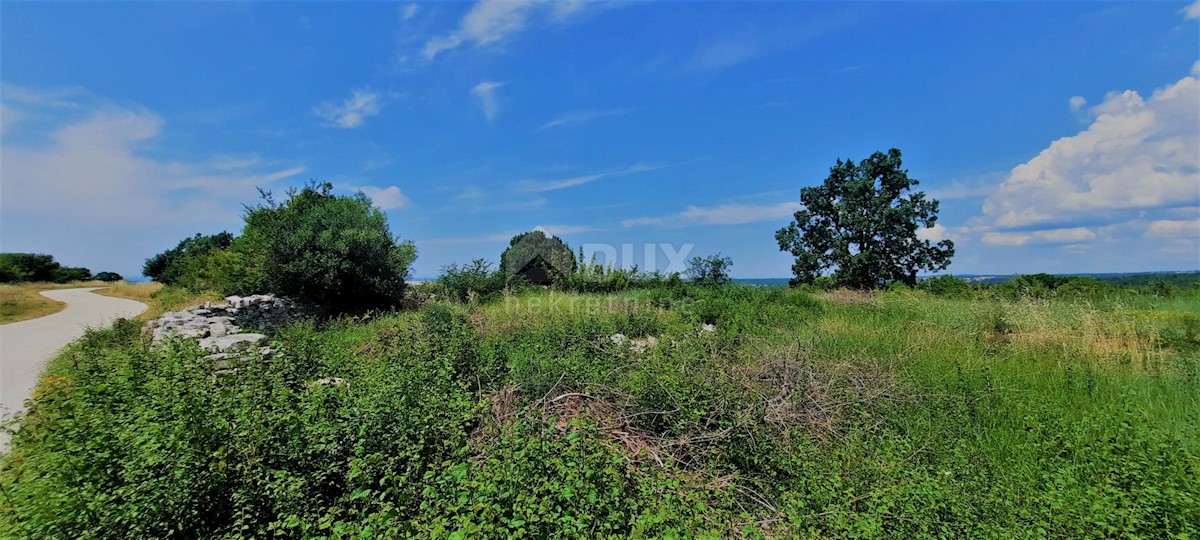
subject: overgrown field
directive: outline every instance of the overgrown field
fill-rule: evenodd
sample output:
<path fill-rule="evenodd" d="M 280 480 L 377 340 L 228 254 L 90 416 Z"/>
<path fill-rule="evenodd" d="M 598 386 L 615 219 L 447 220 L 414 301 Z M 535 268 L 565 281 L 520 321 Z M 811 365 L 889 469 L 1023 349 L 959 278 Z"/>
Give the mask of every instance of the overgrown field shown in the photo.
<path fill-rule="evenodd" d="M 90 333 L 53 363 L 0 470 L 0 534 L 13 538 L 771 537 L 858 538 L 1196 538 L 1200 531 L 1200 299 L 1194 291 L 1171 299 L 1137 296 L 1067 300 L 941 298 L 921 292 L 826 293 L 734 286 L 706 289 L 683 285 L 609 295 L 532 292 L 477 305 L 432 304 L 415 311 L 293 326 L 275 336 L 276 357 L 249 359 L 233 373 L 217 372 L 193 345 L 179 342 L 160 350 L 147 348 L 136 322 Z"/>

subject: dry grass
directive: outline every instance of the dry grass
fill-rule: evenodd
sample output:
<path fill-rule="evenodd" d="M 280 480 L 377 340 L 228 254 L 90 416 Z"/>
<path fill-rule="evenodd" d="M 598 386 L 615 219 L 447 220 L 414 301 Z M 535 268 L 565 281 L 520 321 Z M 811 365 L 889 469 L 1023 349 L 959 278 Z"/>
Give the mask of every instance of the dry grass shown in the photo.
<path fill-rule="evenodd" d="M 94 291 L 103 295 L 130 299 L 145 303 L 150 307 L 137 319 L 146 320 L 157 318 L 167 311 L 175 311 L 201 304 L 208 301 L 220 301 L 224 298 L 214 293 L 196 293 L 180 288 L 166 288 L 161 283 L 151 282 L 130 283 L 124 281 L 114 282 L 110 288 Z"/>
<path fill-rule="evenodd" d="M 66 305 L 41 295 L 40 291 L 85 287 L 105 287 L 107 283 L 99 281 L 85 281 L 87 282 L 51 283 L 42 283 L 0 284 L 0 324 L 4 324 L 41 317 L 55 313 L 64 309 Z"/>
<path fill-rule="evenodd" d="M 97 287 L 96 294 L 139 301 L 150 307 L 137 318 L 144 320 L 156 318 L 166 311 L 177 310 L 211 301 L 219 301 L 223 298 L 213 293 L 194 293 L 181 289 L 165 289 L 162 284 L 154 282 L 131 283 L 124 281 L 113 282 L 85 281 L 86 282 L 0 284 L 0 325 L 49 315 L 62 310 L 66 305 L 41 295 L 42 291 L 59 289 Z"/>

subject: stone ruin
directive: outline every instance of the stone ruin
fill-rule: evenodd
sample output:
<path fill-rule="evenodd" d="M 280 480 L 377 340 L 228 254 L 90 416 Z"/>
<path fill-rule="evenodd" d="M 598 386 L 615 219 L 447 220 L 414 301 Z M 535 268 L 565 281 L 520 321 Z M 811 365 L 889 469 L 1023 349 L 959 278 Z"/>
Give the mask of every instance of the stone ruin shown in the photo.
<path fill-rule="evenodd" d="M 198 340 L 199 347 L 211 353 L 208 357 L 218 363 L 218 367 L 235 357 L 255 347 L 266 357 L 274 352 L 268 347 L 263 346 L 267 336 L 257 332 L 245 332 L 246 329 L 266 332 L 307 317 L 307 311 L 291 300 L 271 295 L 253 295 L 244 297 L 229 295 L 224 303 L 207 302 L 201 305 L 180 311 L 166 312 L 158 319 L 151 321 L 148 329 L 152 342 L 157 343 L 172 337 Z"/>

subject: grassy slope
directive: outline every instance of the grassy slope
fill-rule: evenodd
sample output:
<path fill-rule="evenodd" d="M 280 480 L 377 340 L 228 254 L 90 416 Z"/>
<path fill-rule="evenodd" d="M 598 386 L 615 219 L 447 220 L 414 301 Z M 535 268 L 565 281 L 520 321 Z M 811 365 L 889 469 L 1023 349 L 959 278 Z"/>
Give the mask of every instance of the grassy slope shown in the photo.
<path fill-rule="evenodd" d="M 140 344 L 136 326 L 91 334 L 55 362 L 3 468 L 0 529 L 16 537 L 178 537 L 180 529 L 204 537 L 554 536 L 1029 537 L 1197 536 L 1200 513 L 1200 299 L 954 300 L 907 292 L 810 296 L 801 292 L 734 287 L 714 292 L 641 291 L 616 295 L 530 294 L 477 307 L 433 306 L 418 312 L 339 322 L 321 331 L 300 325 L 278 336 L 279 357 L 247 362 L 236 375 L 220 375 L 189 346 L 151 353 Z M 609 339 L 618 332 L 632 339 L 655 335 L 660 344 L 639 355 Z M 337 376 L 344 384 L 313 384 Z"/>

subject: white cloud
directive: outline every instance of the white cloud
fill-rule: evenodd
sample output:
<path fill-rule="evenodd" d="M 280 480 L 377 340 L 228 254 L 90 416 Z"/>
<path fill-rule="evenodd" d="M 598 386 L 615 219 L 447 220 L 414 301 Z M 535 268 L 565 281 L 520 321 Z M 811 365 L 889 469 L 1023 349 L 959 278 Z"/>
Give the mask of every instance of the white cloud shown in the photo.
<path fill-rule="evenodd" d="M 426 42 L 422 53 L 427 60 L 433 60 L 439 53 L 456 48 L 465 43 L 473 43 L 476 47 L 500 41 L 525 28 L 530 10 L 538 4 L 529 0 L 480 0 L 461 20 L 458 30 L 449 34 L 433 38 Z"/>
<path fill-rule="evenodd" d="M 1156 238 L 1174 238 L 1179 237 L 1192 239 L 1193 241 L 1200 242 L 1200 219 L 1192 219 L 1190 220 L 1160 220 L 1152 221 L 1148 226 L 1145 233 L 1145 237 Z"/>
<path fill-rule="evenodd" d="M 1081 96 L 1074 96 L 1069 99 L 1069 106 L 1072 111 L 1079 111 L 1087 104 L 1087 100 Z"/>
<path fill-rule="evenodd" d="M 538 130 L 543 130 L 557 127 L 581 124 L 593 120 L 606 117 L 622 115 L 630 113 L 634 110 L 626 107 L 606 110 L 591 110 L 569 111 L 563 114 L 557 118 L 539 127 Z"/>
<path fill-rule="evenodd" d="M 1189 5 L 1184 9 L 1185 17 L 1188 19 L 1196 19 L 1200 18 L 1200 0 L 1198 0 Z"/>
<path fill-rule="evenodd" d="M 545 1 L 541 0 L 479 0 L 460 21 L 457 29 L 450 33 L 434 37 L 426 41 L 420 53 L 429 62 L 442 53 L 468 44 L 477 47 L 499 43 L 513 37 L 540 20 L 555 25 L 562 25 L 577 19 L 583 12 L 594 12 L 614 7 L 614 3 L 572 0 Z"/>
<path fill-rule="evenodd" d="M 411 3 L 406 5 L 402 8 L 401 15 L 404 20 L 410 20 L 414 18 L 418 13 L 420 9 L 420 5 L 416 3 Z"/>
<path fill-rule="evenodd" d="M 498 112 L 498 103 L 495 94 L 495 90 L 505 85 L 503 82 L 486 81 L 478 84 L 472 88 L 470 92 L 476 99 L 480 107 L 488 121 L 492 121 Z"/>
<path fill-rule="evenodd" d="M 226 157 L 218 157 L 205 162 L 160 161 L 141 155 L 138 151 L 144 144 L 161 137 L 164 123 L 161 117 L 144 109 L 106 108 L 94 111 L 87 118 L 64 125 L 54 131 L 48 144 L 39 146 L 3 146 L 0 151 L 4 165 L 4 213 L 46 218 L 60 216 L 70 217 L 85 223 L 121 223 L 152 224 L 192 219 L 203 222 L 208 216 L 180 210 L 203 207 L 216 200 L 242 200 L 260 187 L 303 173 L 304 167 L 277 168 L 270 172 L 258 172 L 258 159 L 235 162 Z M 233 202 L 225 213 L 236 215 L 239 209 Z"/>
<path fill-rule="evenodd" d="M 1087 129 L 1075 135 L 1058 139 L 1033 159 L 1013 169 L 1008 178 L 985 202 L 983 208 L 985 220 L 1002 229 L 1027 228 L 1099 219 L 1125 211 L 1150 209 L 1197 204 L 1200 190 L 1200 81 L 1190 76 L 1157 91 L 1147 100 L 1134 91 L 1109 94 L 1103 102 L 1089 110 L 1095 119 Z"/>
<path fill-rule="evenodd" d="M 710 207 L 689 206 L 683 211 L 676 215 L 660 217 L 645 217 L 621 220 L 622 227 L 648 226 L 682 227 L 696 225 L 733 225 L 767 221 L 781 221 L 791 218 L 802 206 L 797 202 L 785 202 L 771 205 L 727 204 Z"/>
<path fill-rule="evenodd" d="M 1194 75 L 1200 75 L 1200 60 L 1197 60 L 1193 65 L 1191 70 L 1191 74 Z"/>
<path fill-rule="evenodd" d="M 982 240 L 985 244 L 1008 246 L 1024 246 L 1030 244 L 1068 244 L 1088 241 L 1096 238 L 1096 234 L 1088 228 L 1082 227 L 1075 227 L 1026 232 L 990 232 L 983 235 Z"/>
<path fill-rule="evenodd" d="M 365 186 L 360 186 L 348 187 L 353 191 L 360 191 L 372 199 L 373 203 L 382 210 L 393 210 L 407 207 L 411 205 L 411 201 L 401 190 L 398 186 L 393 185 L 388 187 Z"/>
<path fill-rule="evenodd" d="M 602 178 L 626 175 L 652 171 L 664 168 L 667 165 L 650 165 L 639 164 L 619 170 L 550 181 L 542 181 L 524 180 L 514 183 L 510 186 L 513 190 L 521 192 L 545 192 L 569 188 L 589 183 Z"/>
<path fill-rule="evenodd" d="M 936 224 L 931 227 L 921 228 L 917 230 L 917 238 L 921 240 L 928 240 L 931 242 L 935 243 L 949 238 L 949 230 L 941 224 Z"/>
<path fill-rule="evenodd" d="M 25 115 L 20 111 L 4 105 L 0 103 L 0 133 L 7 131 L 8 127 L 20 121 Z"/>
<path fill-rule="evenodd" d="M 328 127 L 335 127 L 343 129 L 351 129 L 360 127 L 366 118 L 378 115 L 384 103 L 381 95 L 366 89 L 357 89 L 340 104 L 332 101 L 323 102 L 315 107 L 313 112 L 325 121 L 324 125 Z"/>

